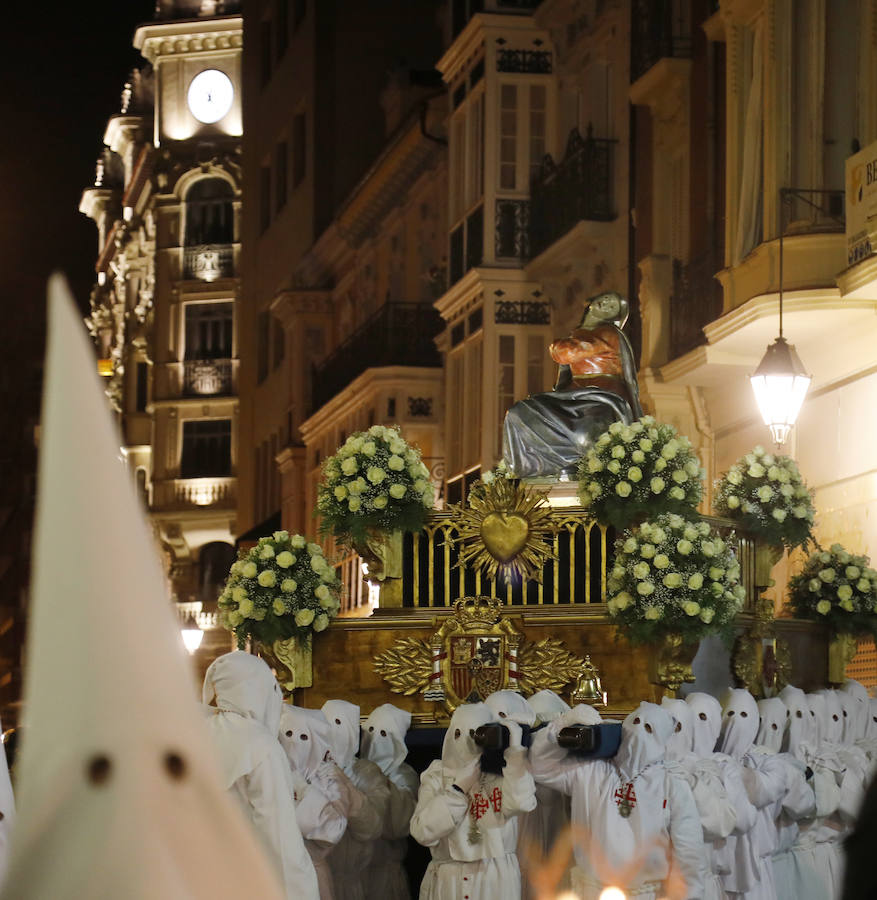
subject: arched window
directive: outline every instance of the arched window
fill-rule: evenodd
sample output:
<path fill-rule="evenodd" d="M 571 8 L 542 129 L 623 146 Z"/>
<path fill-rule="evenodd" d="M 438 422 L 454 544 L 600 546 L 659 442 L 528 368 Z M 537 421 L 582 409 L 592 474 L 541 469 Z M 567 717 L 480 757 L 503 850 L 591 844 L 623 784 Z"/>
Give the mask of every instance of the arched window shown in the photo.
<path fill-rule="evenodd" d="M 234 242 L 233 193 L 231 185 L 222 178 L 207 178 L 196 181 L 186 194 L 185 223 L 185 247 L 213 244 L 230 244 Z"/>
<path fill-rule="evenodd" d="M 228 577 L 230 568 L 236 557 L 234 548 L 230 543 L 216 541 L 203 545 L 199 551 L 199 599 L 203 602 L 210 602 L 216 600 L 225 581 Z"/>

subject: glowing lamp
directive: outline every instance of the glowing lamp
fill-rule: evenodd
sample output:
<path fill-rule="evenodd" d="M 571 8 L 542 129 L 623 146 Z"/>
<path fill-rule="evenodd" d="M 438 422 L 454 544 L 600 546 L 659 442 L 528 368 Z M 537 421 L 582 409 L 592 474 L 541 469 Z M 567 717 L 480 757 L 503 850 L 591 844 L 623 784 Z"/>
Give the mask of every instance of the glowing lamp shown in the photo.
<path fill-rule="evenodd" d="M 750 378 L 752 386 L 761 415 L 777 444 L 783 444 L 796 421 L 811 381 L 793 345 L 788 344 L 781 334 L 768 348 L 756 371 Z"/>
<path fill-rule="evenodd" d="M 599 900 L 627 900 L 627 896 L 624 891 L 617 887 L 611 886 L 603 889 L 599 896 Z"/>
<path fill-rule="evenodd" d="M 194 654 L 199 648 L 203 639 L 203 631 L 198 624 L 194 616 L 190 613 L 184 622 L 181 628 L 181 634 L 183 642 L 190 655 Z"/>

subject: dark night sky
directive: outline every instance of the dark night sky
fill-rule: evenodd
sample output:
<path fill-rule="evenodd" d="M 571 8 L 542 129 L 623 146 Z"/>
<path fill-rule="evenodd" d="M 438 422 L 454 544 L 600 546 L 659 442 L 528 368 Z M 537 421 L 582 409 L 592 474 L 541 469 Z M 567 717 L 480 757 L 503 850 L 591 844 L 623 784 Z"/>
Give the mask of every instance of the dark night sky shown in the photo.
<path fill-rule="evenodd" d="M 7 325 L 19 325 L 28 332 L 27 324 L 41 322 L 46 276 L 57 268 L 67 273 L 81 307 L 86 310 L 97 248 L 97 232 L 93 223 L 77 211 L 81 191 L 91 183 L 108 116 L 119 111 L 120 93 L 128 73 L 141 59 L 131 43 L 136 25 L 151 18 L 154 7 L 150 0 L 92 0 L 88 3 L 6 4 L 6 9 L 13 21 L 5 27 L 7 42 L 0 60 L 4 90 L 3 140 L 0 146 L 0 300 L 6 341 L 17 333 Z"/>

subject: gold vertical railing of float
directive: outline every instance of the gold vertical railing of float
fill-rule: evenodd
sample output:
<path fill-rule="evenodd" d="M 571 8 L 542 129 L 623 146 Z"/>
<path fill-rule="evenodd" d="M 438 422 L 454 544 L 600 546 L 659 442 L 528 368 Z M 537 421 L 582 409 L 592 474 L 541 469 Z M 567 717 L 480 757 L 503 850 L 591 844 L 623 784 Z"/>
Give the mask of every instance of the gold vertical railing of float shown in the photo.
<path fill-rule="evenodd" d="M 587 517 L 584 511 L 566 508 L 553 515 L 549 544 L 553 554 L 544 567 L 541 580 L 532 580 L 525 584 L 507 578 L 488 579 L 482 571 L 458 566 L 455 545 L 455 527 L 449 513 L 433 513 L 422 531 L 409 539 L 410 564 L 403 578 L 405 605 L 420 608 L 447 608 L 464 596 L 486 594 L 499 598 L 509 605 L 539 606 L 574 602 L 595 603 L 605 602 L 607 557 L 610 547 L 608 528 Z"/>
<path fill-rule="evenodd" d="M 446 609 L 465 596 L 488 594 L 514 606 L 543 606 L 575 603 L 589 605 L 604 603 L 607 599 L 607 573 L 612 564 L 614 531 L 587 516 L 583 509 L 566 507 L 553 512 L 550 536 L 547 540 L 552 552 L 543 569 L 541 580 L 533 579 L 524 584 L 502 579 L 488 579 L 482 571 L 458 566 L 455 544 L 455 528 L 451 515 L 446 512 L 433 512 L 422 532 L 408 538 L 405 551 L 408 561 L 403 572 L 403 602 L 406 607 Z M 752 608 L 753 597 L 755 544 L 751 538 L 733 530 L 733 523 L 712 517 L 702 517 L 733 543 L 740 562 L 747 593 L 745 608 Z"/>

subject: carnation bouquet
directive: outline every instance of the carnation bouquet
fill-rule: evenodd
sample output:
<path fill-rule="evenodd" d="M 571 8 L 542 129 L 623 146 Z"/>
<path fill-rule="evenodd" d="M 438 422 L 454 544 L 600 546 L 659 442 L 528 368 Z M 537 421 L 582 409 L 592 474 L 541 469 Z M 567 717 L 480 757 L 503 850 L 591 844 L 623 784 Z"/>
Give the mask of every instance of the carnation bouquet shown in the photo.
<path fill-rule="evenodd" d="M 871 568 L 868 556 L 851 554 L 839 544 L 833 544 L 829 550 L 820 550 L 812 554 L 805 563 L 802 571 L 789 580 L 789 593 L 790 605 L 796 617 L 824 621 L 834 632 L 856 634 L 877 633 L 877 571 Z"/>
<path fill-rule="evenodd" d="M 624 533 L 617 541 L 615 563 L 608 580 L 608 611 L 613 620 L 623 628 L 633 642 L 651 642 L 671 632 L 680 633 L 685 641 L 696 641 L 706 634 L 726 630 L 743 604 L 745 590 L 740 581 L 740 566 L 732 549 L 706 522 L 690 519 L 674 514 L 663 514 Z"/>
<path fill-rule="evenodd" d="M 227 582 L 218 602 L 221 623 L 235 633 L 238 647 L 242 649 L 248 636 L 268 647 L 276 641 L 296 636 L 305 637 L 313 631 L 322 632 L 338 612 L 340 585 L 333 567 L 328 563 L 320 546 L 297 534 L 290 536 L 287 531 L 277 531 L 270 537 L 262 537 L 255 547 L 241 554 L 231 568 Z"/>
<path fill-rule="evenodd" d="M 371 532 L 416 532 L 422 528 L 427 513 L 434 505 L 434 490 L 419 451 L 408 444 L 401 436 L 399 429 L 375 425 L 366 431 L 352 434 L 335 454 L 327 459 L 323 466 L 323 480 L 318 489 L 317 503 L 323 529 L 346 543 L 365 544 Z"/>
<path fill-rule="evenodd" d="M 701 501 L 704 472 L 688 438 L 680 435 L 672 425 L 657 423 L 652 416 L 645 416 L 630 425 L 615 422 L 596 441 L 583 458 L 579 467 L 579 498 L 582 506 L 590 510 L 598 520 L 622 529 L 638 518 L 644 516 L 652 518 L 663 513 L 688 514 Z"/>
<path fill-rule="evenodd" d="M 781 545 L 788 549 L 807 545 L 812 539 L 812 529 L 815 513 L 811 494 L 803 480 L 796 463 L 791 457 L 769 453 L 757 445 L 753 450 L 734 463 L 716 485 L 715 509 L 718 514 L 734 520 L 744 529 L 768 544 Z"/>

